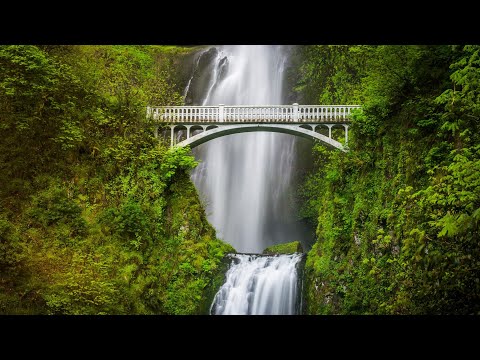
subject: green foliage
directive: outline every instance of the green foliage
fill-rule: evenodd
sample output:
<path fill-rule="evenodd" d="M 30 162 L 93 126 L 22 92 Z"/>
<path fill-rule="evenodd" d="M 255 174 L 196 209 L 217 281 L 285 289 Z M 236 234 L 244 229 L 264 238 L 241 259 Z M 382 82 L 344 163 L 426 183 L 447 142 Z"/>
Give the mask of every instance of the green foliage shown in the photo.
<path fill-rule="evenodd" d="M 279 244 L 268 247 L 267 248 L 263 250 L 262 254 L 272 255 L 279 254 L 291 254 L 296 252 L 301 253 L 303 253 L 303 249 L 301 244 L 299 241 L 295 241 L 289 243 Z"/>
<path fill-rule="evenodd" d="M 68 196 L 66 189 L 57 185 L 53 185 L 45 190 L 39 192 L 32 197 L 31 206 L 25 213 L 30 222 L 33 226 L 40 226 L 47 229 L 53 225 L 64 224 L 69 226 L 72 230 L 71 237 L 84 232 L 86 228 L 86 222 L 81 216 L 82 210 L 78 204 L 74 202 L 72 198 Z"/>
<path fill-rule="evenodd" d="M 180 105 L 182 101 L 173 67 L 189 49 L 157 46 L 0 46 L 0 138 L 0 272 L 0 313 L 31 314 L 189 314 L 202 312 L 223 256 L 234 249 L 215 238 L 215 232 L 208 222 L 187 172 L 197 165 L 189 149 L 168 149 L 154 138 L 153 124 L 145 117 L 146 105 Z"/>
<path fill-rule="evenodd" d="M 311 313 L 388 314 L 478 314 L 480 310 L 480 247 L 478 242 L 480 205 L 480 178 L 479 125 L 480 67 L 478 46 L 349 46 L 348 53 L 360 56 L 363 62 L 347 59 L 337 65 L 341 68 L 323 75 L 326 83 L 338 84 L 327 90 L 347 103 L 340 95 L 348 93 L 362 103 L 364 111 L 353 116 L 348 154 L 315 150 L 316 169 L 308 178 L 300 193 L 307 203 L 302 214 L 317 225 L 317 241 L 308 254 L 306 265 L 306 288 L 307 310 Z M 338 82 L 335 72 L 344 73 L 353 62 L 357 66 L 353 89 Z M 342 58 L 347 50 L 342 48 L 332 58 Z M 319 87 L 320 99 L 325 98 L 326 89 Z M 311 74 L 305 73 L 303 82 L 307 83 Z M 307 57 L 305 66 L 309 67 L 312 60 Z"/>

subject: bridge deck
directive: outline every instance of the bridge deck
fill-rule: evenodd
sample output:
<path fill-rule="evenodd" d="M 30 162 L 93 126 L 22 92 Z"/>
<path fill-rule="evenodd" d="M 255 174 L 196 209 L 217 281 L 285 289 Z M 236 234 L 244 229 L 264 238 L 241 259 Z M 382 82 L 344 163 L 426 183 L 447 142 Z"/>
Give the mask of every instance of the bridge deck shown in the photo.
<path fill-rule="evenodd" d="M 300 105 L 296 104 L 290 105 L 252 105 L 226 106 L 221 104 L 218 106 L 179 106 L 157 107 L 147 107 L 147 116 L 161 122 L 173 124 L 216 123 L 297 123 L 301 122 L 308 123 L 348 123 L 352 110 L 361 107 L 357 105 Z"/>

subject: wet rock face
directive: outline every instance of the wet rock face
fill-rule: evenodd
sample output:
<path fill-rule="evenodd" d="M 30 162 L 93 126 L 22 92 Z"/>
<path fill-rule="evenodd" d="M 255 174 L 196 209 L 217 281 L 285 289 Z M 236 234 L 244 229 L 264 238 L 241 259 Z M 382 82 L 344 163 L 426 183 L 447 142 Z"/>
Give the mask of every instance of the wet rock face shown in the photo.
<path fill-rule="evenodd" d="M 213 71 L 213 67 L 215 64 L 215 60 L 218 55 L 218 49 L 214 47 L 208 48 L 210 49 L 200 51 L 193 59 L 193 68 L 190 83 L 186 94 L 185 103 L 187 105 L 199 105 L 200 102 L 205 95 L 205 90 L 212 77 Z"/>

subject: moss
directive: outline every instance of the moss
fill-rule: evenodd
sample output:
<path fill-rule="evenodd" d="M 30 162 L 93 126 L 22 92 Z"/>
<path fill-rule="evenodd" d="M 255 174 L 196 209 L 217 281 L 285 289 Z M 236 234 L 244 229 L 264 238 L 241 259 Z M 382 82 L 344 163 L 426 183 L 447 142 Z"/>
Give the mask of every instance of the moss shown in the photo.
<path fill-rule="evenodd" d="M 299 253 L 303 253 L 303 249 L 301 244 L 299 241 L 296 241 L 292 242 L 270 246 L 263 250 L 262 254 L 269 255 L 284 254 Z"/>
<path fill-rule="evenodd" d="M 225 256 L 219 264 L 215 274 L 211 276 L 211 280 L 209 284 L 204 288 L 202 300 L 200 307 L 200 315 L 210 315 L 210 308 L 212 304 L 214 298 L 216 294 L 220 288 L 225 282 L 226 278 L 226 273 L 228 270 L 231 261 L 232 260 Z"/>

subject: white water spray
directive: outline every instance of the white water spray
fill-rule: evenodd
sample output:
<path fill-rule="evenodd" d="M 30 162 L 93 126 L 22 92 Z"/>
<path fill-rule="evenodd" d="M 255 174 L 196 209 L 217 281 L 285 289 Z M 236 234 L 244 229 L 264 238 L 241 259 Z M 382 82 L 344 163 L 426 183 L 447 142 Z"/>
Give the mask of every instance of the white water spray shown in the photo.
<path fill-rule="evenodd" d="M 298 282 L 297 265 L 301 258 L 301 254 L 297 254 L 277 256 L 264 256 L 240 254 L 230 255 L 234 261 L 227 273 L 225 282 L 215 296 L 211 309 L 211 314 L 220 315 L 273 315 L 277 314 L 292 315 L 297 313 L 299 299 L 297 295 Z"/>

